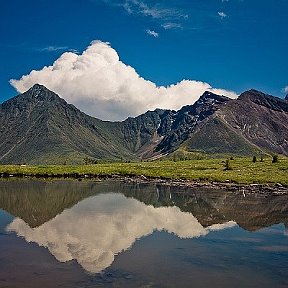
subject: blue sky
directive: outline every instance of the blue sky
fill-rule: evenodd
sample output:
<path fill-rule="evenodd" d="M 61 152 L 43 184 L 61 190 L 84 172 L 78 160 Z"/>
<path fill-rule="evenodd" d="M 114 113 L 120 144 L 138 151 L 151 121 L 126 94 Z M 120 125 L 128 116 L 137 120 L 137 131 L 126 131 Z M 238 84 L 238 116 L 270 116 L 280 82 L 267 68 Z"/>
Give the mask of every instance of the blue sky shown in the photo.
<path fill-rule="evenodd" d="M 117 52 L 122 62 L 134 68 L 140 76 L 153 82 L 158 86 L 175 84 L 184 79 L 197 80 L 207 82 L 213 87 L 234 91 L 238 94 L 248 89 L 253 88 L 281 97 L 285 95 L 284 89 L 288 84 L 288 55 L 288 19 L 287 15 L 288 7 L 288 0 L 167 0 L 163 1 L 141 0 L 35 0 L 2 0 L 0 6 L 0 33 L 1 37 L 0 48 L 0 102 L 17 95 L 17 91 L 9 83 L 9 79 L 19 79 L 34 69 L 39 71 L 45 66 L 51 65 L 63 53 L 67 51 L 82 53 L 92 41 L 97 40 L 110 43 L 111 47 Z"/>

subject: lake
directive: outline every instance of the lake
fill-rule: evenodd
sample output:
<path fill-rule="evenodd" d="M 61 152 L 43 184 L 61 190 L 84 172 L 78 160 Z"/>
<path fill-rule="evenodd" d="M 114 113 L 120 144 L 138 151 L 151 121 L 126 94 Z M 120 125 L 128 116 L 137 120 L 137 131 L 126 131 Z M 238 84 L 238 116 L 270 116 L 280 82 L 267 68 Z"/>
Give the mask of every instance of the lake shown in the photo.
<path fill-rule="evenodd" d="M 236 191 L 222 191 L 205 188 L 181 188 L 152 184 L 127 183 L 114 181 L 70 180 L 50 180 L 15 179 L 0 181 L 0 287 L 88 287 L 283 287 L 288 287 L 288 195 L 258 194 L 246 193 L 242 190 Z"/>

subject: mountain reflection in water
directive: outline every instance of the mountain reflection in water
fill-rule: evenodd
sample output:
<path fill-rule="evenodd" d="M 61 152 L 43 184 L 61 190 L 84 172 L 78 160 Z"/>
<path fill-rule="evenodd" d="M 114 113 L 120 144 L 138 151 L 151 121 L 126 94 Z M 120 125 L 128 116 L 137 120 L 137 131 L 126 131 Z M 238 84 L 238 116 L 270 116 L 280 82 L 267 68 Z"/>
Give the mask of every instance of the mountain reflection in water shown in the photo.
<path fill-rule="evenodd" d="M 23 237 L 29 242 L 35 242 L 42 246 L 47 247 L 49 250 L 59 261 L 64 262 L 75 259 L 83 268 L 89 272 L 96 273 L 101 271 L 110 266 L 114 259 L 114 255 L 129 248 L 137 239 L 150 234 L 155 230 L 159 231 L 164 230 L 170 233 L 174 233 L 181 238 L 189 238 L 202 236 L 207 234 L 212 227 L 203 228 L 203 227 L 192 214 L 183 212 L 177 207 L 164 207 L 154 208 L 152 205 L 148 206 L 134 199 L 129 199 L 121 194 L 102 194 L 87 199 L 81 202 L 70 209 L 65 211 L 51 220 L 37 228 L 31 228 L 21 219 L 17 218 L 7 227 L 8 231 L 15 231 L 18 235 Z M 216 227 L 219 229 L 235 226 L 236 222 L 229 222 Z"/>
<path fill-rule="evenodd" d="M 78 182 L 69 180 L 48 182 L 42 181 L 0 181 L 0 208 L 18 217 L 7 226 L 7 231 L 13 232 L 22 237 L 28 242 L 34 242 L 41 246 L 47 247 L 52 255 L 61 262 L 69 261 L 74 259 L 88 272 L 97 273 L 110 266 L 114 260 L 115 255 L 130 248 L 136 240 L 156 230 L 160 231 L 164 230 L 181 238 L 192 238 L 206 235 L 212 230 L 219 230 L 232 227 L 238 224 L 246 230 L 253 230 L 279 223 L 284 223 L 287 227 L 288 219 L 288 196 L 247 195 L 243 197 L 242 191 L 235 192 L 199 189 L 187 189 L 147 184 L 125 184 L 118 182 L 104 182 L 100 183 L 89 181 Z"/>

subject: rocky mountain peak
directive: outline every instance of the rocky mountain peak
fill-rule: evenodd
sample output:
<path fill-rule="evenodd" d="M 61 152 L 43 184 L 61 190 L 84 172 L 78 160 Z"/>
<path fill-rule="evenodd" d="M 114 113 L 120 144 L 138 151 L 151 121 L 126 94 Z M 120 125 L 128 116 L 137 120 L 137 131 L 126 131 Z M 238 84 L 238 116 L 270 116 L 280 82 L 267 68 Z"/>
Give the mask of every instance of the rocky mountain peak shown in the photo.
<path fill-rule="evenodd" d="M 45 86 L 38 83 L 34 84 L 28 91 L 35 91 L 35 92 L 43 90 L 48 90 Z"/>
<path fill-rule="evenodd" d="M 206 111 L 210 110 L 214 112 L 217 108 L 220 105 L 231 100 L 231 99 L 225 96 L 221 96 L 213 93 L 209 91 L 205 91 L 196 102 L 192 105 L 187 105 L 182 107 L 177 113 L 178 114 L 186 114 L 184 113 L 193 114 L 199 114 L 203 111 L 205 110 Z"/>
<path fill-rule="evenodd" d="M 231 100 L 231 99 L 225 96 L 221 96 L 213 93 L 209 91 L 206 91 L 193 105 L 196 110 L 199 110 L 199 107 L 202 112 L 203 108 L 205 109 L 203 110 L 216 110 L 219 105 L 221 106 L 222 104 L 227 102 Z M 201 111 L 197 111 L 198 113 Z"/>
<path fill-rule="evenodd" d="M 28 91 L 24 93 L 25 97 L 29 97 L 30 99 L 31 100 L 39 102 L 45 101 L 60 100 L 61 98 L 56 94 L 52 91 L 47 88 L 43 85 L 36 83 L 38 84 L 34 84 Z"/>
<path fill-rule="evenodd" d="M 288 105 L 286 101 L 277 97 L 272 96 L 261 92 L 254 89 L 251 89 L 241 94 L 238 98 L 239 101 L 250 101 L 254 103 L 276 111 L 281 111 L 288 112 Z"/>
<path fill-rule="evenodd" d="M 36 113 L 43 113 L 44 111 L 48 111 L 49 107 L 72 107 L 72 105 L 68 105 L 66 101 L 58 96 L 57 94 L 51 91 L 44 86 L 39 84 L 36 84 L 27 91 L 13 98 L 8 100 L 1 104 L 0 109 L 0 114 L 3 113 L 7 115 L 20 117 L 20 115 L 27 115 L 24 117 L 28 117 L 32 111 L 39 111 Z"/>
<path fill-rule="evenodd" d="M 229 100 L 229 98 L 228 97 L 215 94 L 209 91 L 205 91 L 201 97 L 200 96 L 199 101 L 200 99 L 205 100 L 211 99 L 219 101 L 220 99 L 220 101 L 225 100 Z"/>
<path fill-rule="evenodd" d="M 266 95 L 267 97 L 267 95 L 260 91 L 254 89 L 250 89 L 250 90 L 244 92 L 240 95 L 238 99 L 249 99 L 253 100 L 251 99 L 261 98 L 265 98 Z"/>
<path fill-rule="evenodd" d="M 288 94 L 287 94 L 284 99 L 287 101 L 288 101 Z"/>

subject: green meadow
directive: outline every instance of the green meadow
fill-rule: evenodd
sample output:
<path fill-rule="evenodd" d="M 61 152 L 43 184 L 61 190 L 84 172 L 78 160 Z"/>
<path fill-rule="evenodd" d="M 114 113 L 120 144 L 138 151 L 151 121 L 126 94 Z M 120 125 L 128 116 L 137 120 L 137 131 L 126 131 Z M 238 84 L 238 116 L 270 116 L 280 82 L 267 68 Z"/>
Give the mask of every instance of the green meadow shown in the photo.
<path fill-rule="evenodd" d="M 262 163 L 258 158 L 256 162 L 252 162 L 252 158 L 236 158 L 229 161 L 229 169 L 227 169 L 227 159 L 212 159 L 196 160 L 174 161 L 132 162 L 134 163 L 105 163 L 89 165 L 80 165 L 76 166 L 68 165 L 25 166 L 17 165 L 0 165 L 0 175 L 5 176 L 12 175 L 16 176 L 63 177 L 85 177 L 85 175 L 94 176 L 110 176 L 114 175 L 125 176 L 144 176 L 154 178 L 162 178 L 174 180 L 191 180 L 205 182 L 230 182 L 248 184 L 254 183 L 265 184 L 272 184 L 279 183 L 284 185 L 288 185 L 288 159 L 283 157 L 276 163 L 272 163 L 272 159 L 265 158 Z"/>

